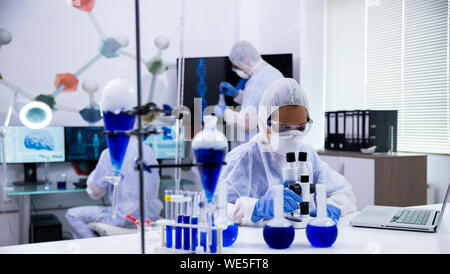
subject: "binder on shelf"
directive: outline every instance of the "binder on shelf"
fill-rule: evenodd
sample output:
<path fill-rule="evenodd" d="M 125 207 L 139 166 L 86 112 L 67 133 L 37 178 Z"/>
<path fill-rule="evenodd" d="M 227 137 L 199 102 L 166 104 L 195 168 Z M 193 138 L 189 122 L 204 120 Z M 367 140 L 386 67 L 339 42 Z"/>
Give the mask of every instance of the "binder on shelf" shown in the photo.
<path fill-rule="evenodd" d="M 370 112 L 371 112 L 370 110 L 366 110 L 365 112 L 364 110 L 364 120 L 363 125 L 364 123 L 363 134 L 363 141 L 362 148 L 367 148 L 369 143 L 370 135 L 369 137 L 369 132 L 370 116 L 371 118 Z"/>
<path fill-rule="evenodd" d="M 358 135 L 358 111 L 353 111 L 353 150 L 359 150 Z"/>
<path fill-rule="evenodd" d="M 335 149 L 340 150 L 344 150 L 345 138 L 345 111 L 338 111 L 337 114 L 337 148 Z"/>
<path fill-rule="evenodd" d="M 329 117 L 328 119 L 329 113 L 327 112 L 325 112 L 324 127 L 325 144 L 324 145 L 325 149 L 329 149 L 329 135 L 328 137 L 329 131 Z"/>
<path fill-rule="evenodd" d="M 329 141 L 329 149 L 333 150 L 336 149 L 337 149 L 337 142 L 336 138 L 337 134 L 337 128 L 336 124 L 337 118 L 336 112 L 329 112 L 328 120 L 329 126 L 329 135 L 328 133 Z"/>
<path fill-rule="evenodd" d="M 361 147 L 363 143 L 364 121 L 364 111 L 360 110 L 357 111 L 358 123 L 358 143 L 360 147 Z"/>
<path fill-rule="evenodd" d="M 376 152 L 390 152 L 388 151 L 397 152 L 397 118 L 398 112 L 395 110 L 369 110 L 365 112 L 365 129 L 366 133 L 365 140 L 363 147 L 365 148 L 373 146 L 377 146 Z"/>
<path fill-rule="evenodd" d="M 353 139 L 353 111 L 346 111 L 345 114 L 345 137 L 344 150 L 347 151 L 351 151 L 355 148 L 352 147 L 354 146 Z"/>
<path fill-rule="evenodd" d="M 355 110 L 353 111 L 338 111 L 325 113 L 325 149 L 333 150 L 358 151 L 362 148 L 377 146 L 376 152 L 397 152 L 397 120 L 398 112 L 395 110 Z"/>

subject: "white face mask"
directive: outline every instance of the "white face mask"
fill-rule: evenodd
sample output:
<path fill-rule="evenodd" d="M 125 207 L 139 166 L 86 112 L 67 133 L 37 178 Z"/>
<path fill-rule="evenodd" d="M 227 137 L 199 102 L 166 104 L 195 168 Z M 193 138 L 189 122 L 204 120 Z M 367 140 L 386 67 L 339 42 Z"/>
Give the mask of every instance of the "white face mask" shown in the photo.
<path fill-rule="evenodd" d="M 278 154 L 283 157 L 285 157 L 286 153 L 291 152 L 298 152 L 302 142 L 304 135 L 305 134 L 297 130 L 290 130 L 280 134 L 272 132 L 272 134 L 270 137 L 270 144 L 272 151 Z"/>
<path fill-rule="evenodd" d="M 235 72 L 240 78 L 244 79 L 248 79 L 249 77 L 249 75 L 243 71 L 234 67 L 232 68 L 233 72 Z"/>

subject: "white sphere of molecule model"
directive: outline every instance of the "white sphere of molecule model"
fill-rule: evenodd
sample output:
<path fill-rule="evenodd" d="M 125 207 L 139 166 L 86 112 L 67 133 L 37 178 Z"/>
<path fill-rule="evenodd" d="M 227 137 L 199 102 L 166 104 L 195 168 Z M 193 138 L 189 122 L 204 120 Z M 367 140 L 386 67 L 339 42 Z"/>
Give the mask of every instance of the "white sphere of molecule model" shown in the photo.
<path fill-rule="evenodd" d="M 88 79 L 83 82 L 82 87 L 84 91 L 90 94 L 92 94 L 98 91 L 99 87 L 99 85 L 97 81 L 92 79 Z"/>
<path fill-rule="evenodd" d="M 129 40 L 127 36 L 124 35 L 120 35 L 116 37 L 116 39 L 123 48 L 126 48 L 129 44 Z"/>
<path fill-rule="evenodd" d="M 162 35 L 160 35 L 155 38 L 155 44 L 160 50 L 164 50 L 168 48 L 169 46 L 169 42 L 168 38 Z"/>
<path fill-rule="evenodd" d="M 0 46 L 5 45 L 10 43 L 12 39 L 12 35 L 8 30 L 0 28 Z"/>

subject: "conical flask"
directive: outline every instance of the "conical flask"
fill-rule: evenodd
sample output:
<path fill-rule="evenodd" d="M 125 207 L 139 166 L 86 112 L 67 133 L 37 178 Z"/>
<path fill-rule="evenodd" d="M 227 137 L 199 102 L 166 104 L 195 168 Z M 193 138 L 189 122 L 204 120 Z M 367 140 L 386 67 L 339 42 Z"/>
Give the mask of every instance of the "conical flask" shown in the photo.
<path fill-rule="evenodd" d="M 228 143 L 225 135 L 216 128 L 217 122 L 217 118 L 213 116 L 204 116 L 204 129 L 195 136 L 192 144 L 196 162 L 199 164 L 211 164 L 214 166 L 200 166 L 199 171 L 201 178 L 202 186 L 203 186 L 208 203 L 211 203 L 212 201 L 219 177 L 222 165 L 228 150 Z"/>

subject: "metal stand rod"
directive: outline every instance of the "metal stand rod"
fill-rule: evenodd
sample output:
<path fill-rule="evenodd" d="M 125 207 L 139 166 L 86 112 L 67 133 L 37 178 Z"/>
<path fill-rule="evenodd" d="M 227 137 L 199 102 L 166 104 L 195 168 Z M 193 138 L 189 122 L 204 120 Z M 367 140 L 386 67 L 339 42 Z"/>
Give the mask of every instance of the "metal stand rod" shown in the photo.
<path fill-rule="evenodd" d="M 166 164 L 148 165 L 138 160 L 136 160 L 136 164 L 135 166 L 136 170 L 140 170 L 142 169 L 150 173 L 152 172 L 151 169 L 154 168 L 173 168 L 194 167 L 215 168 L 219 168 L 222 166 L 227 164 L 224 162 L 220 164 L 216 163 L 200 163 L 180 164 Z"/>
<path fill-rule="evenodd" d="M 140 19 L 139 4 L 139 0 L 135 0 L 135 16 L 136 38 L 136 59 L 141 61 L 140 38 Z M 145 219 L 144 210 L 144 193 L 143 188 L 144 182 L 143 171 L 141 168 L 139 171 L 139 190 L 140 212 L 140 219 L 143 220 Z M 136 63 L 137 75 L 137 98 L 138 108 L 140 108 L 142 104 L 141 103 L 141 64 L 138 60 Z M 143 141 L 141 136 L 138 136 L 138 158 L 141 163 L 143 159 Z M 145 254 L 145 234 L 144 225 L 141 225 L 141 246 L 142 254 Z M 142 131 L 142 117 L 138 114 L 138 131 Z"/>

